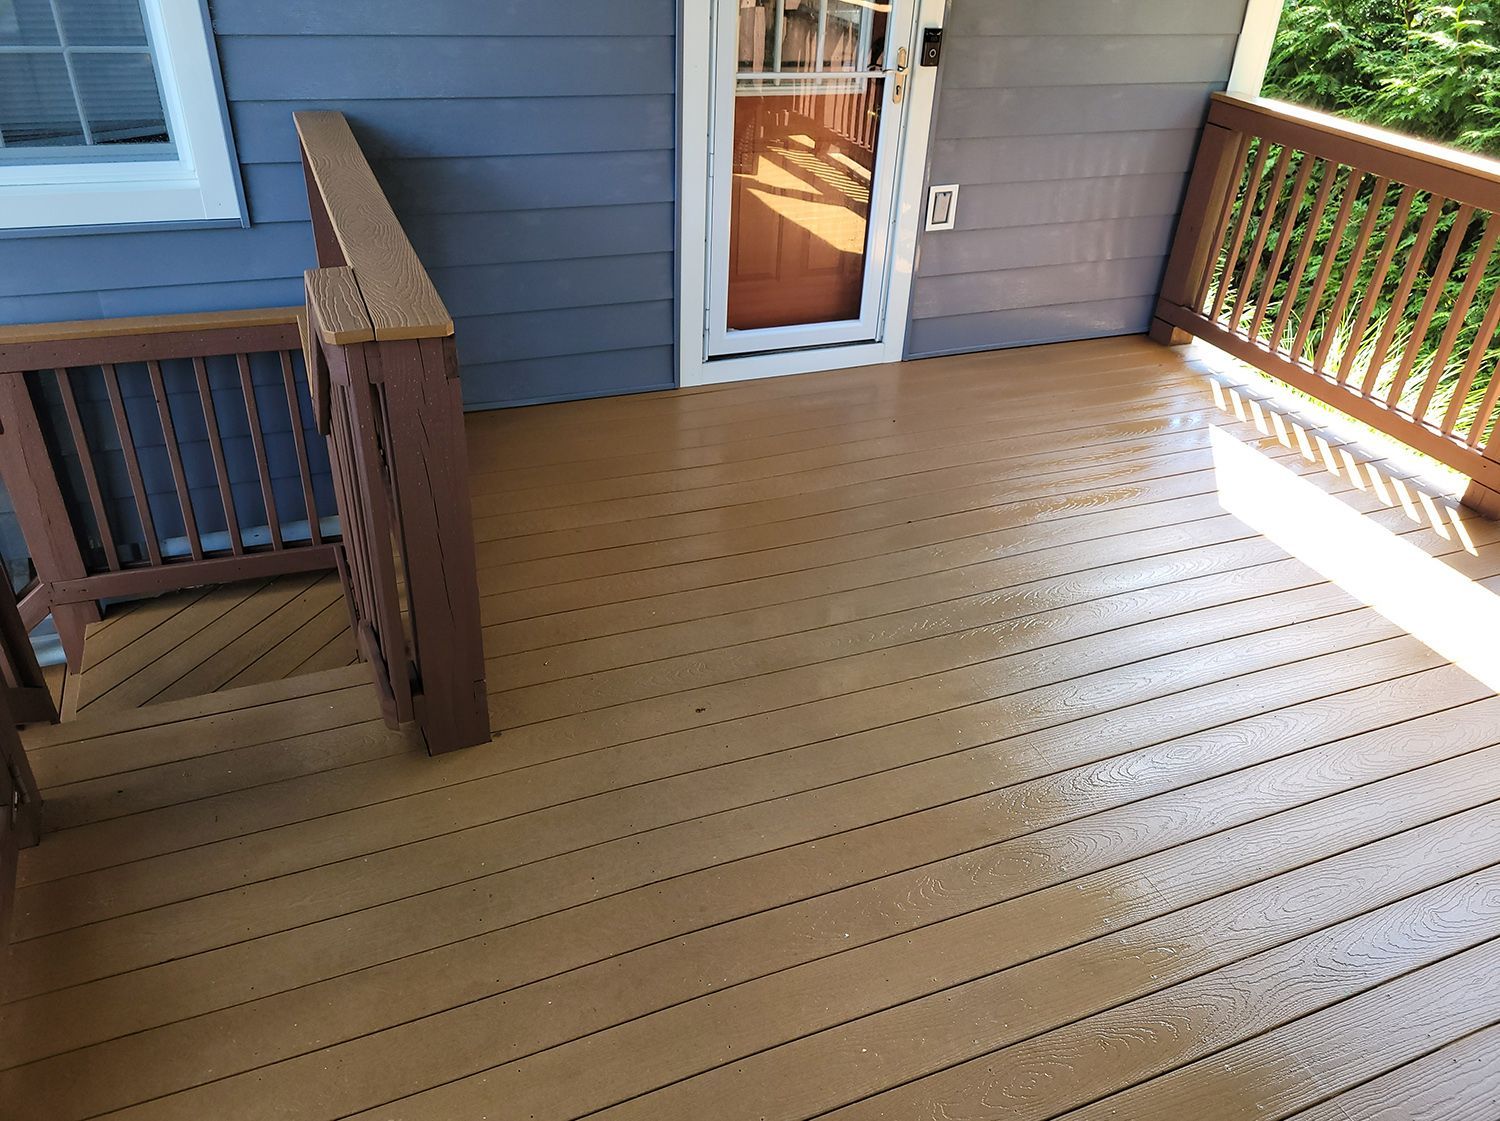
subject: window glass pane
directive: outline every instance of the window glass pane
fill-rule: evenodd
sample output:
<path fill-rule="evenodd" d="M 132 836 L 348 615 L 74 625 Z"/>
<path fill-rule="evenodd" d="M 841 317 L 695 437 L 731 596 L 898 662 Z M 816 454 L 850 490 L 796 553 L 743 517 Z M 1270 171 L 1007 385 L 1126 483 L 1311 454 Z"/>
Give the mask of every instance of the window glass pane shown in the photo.
<path fill-rule="evenodd" d="M 145 53 L 135 54 L 116 53 L 98 54 L 84 52 L 73 54 L 74 73 L 84 113 L 96 145 L 163 143 L 168 141 L 167 128 L 151 56 Z"/>
<path fill-rule="evenodd" d="M 770 73 L 853 72 L 883 66 L 886 29 L 890 10 L 890 0 L 739 0 L 738 23 L 738 69 L 740 73 Z"/>
<path fill-rule="evenodd" d="M 833 80 L 741 81 L 736 92 L 727 325 L 731 331 L 855 320 L 861 313 L 865 277 L 872 178 L 875 166 L 885 78 L 877 76 Z"/>
<path fill-rule="evenodd" d="M 85 141 L 62 53 L 49 53 L 6 55 L 0 68 L 0 134 L 6 146 L 2 153 L 14 146 L 81 146 Z"/>
<path fill-rule="evenodd" d="M 843 71 L 863 70 L 884 65 L 884 50 L 889 3 L 876 3 L 869 0 L 827 0 L 827 18 L 824 39 L 824 69 Z"/>
<path fill-rule="evenodd" d="M 765 0 L 740 0 L 738 32 L 739 46 L 738 69 L 742 72 L 762 72 L 771 70 L 772 42 L 774 23 L 772 5 Z"/>
<path fill-rule="evenodd" d="M 147 42 L 145 26 L 138 0 L 57 0 L 57 7 L 62 19 L 62 30 L 69 46 L 144 46 Z"/>
<path fill-rule="evenodd" d="M 0 45 L 55 45 L 59 42 L 48 0 L 0 0 Z"/>

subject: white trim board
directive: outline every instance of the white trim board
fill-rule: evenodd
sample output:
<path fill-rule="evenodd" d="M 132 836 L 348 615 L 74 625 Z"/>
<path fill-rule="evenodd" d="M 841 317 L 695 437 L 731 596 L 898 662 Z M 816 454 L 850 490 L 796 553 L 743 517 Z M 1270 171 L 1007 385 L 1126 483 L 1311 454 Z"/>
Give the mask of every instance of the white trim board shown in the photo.
<path fill-rule="evenodd" d="M 1260 96 L 1286 0 L 1248 0 L 1245 19 L 1238 42 L 1227 90 L 1230 94 L 1252 98 Z"/>
<path fill-rule="evenodd" d="M 883 335 L 880 341 L 763 354 L 707 359 L 704 320 L 708 292 L 707 251 L 711 201 L 709 195 L 712 59 L 712 5 L 703 0 L 684 0 L 680 7 L 680 82 L 678 290 L 678 384 L 684 387 L 721 383 L 900 361 L 904 354 L 916 260 L 918 233 L 925 216 L 924 186 L 939 68 L 917 66 L 922 29 L 943 27 L 947 0 L 913 0 L 916 10 L 912 40 L 907 44 L 913 63 L 904 104 L 907 117 L 903 146 L 898 158 L 896 193 L 892 214 L 894 230 L 885 288 Z"/>

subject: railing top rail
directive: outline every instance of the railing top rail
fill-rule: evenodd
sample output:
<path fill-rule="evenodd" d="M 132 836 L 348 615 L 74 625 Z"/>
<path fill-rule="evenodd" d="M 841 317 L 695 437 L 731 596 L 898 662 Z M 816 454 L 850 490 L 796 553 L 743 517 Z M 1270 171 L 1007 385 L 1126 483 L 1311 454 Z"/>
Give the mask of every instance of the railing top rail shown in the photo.
<path fill-rule="evenodd" d="M 1500 210 L 1500 162 L 1439 144 L 1337 117 L 1290 103 L 1264 98 L 1248 98 L 1220 93 L 1214 95 L 1208 122 L 1239 132 L 1259 136 L 1401 182 L 1440 192 L 1449 198 L 1492 210 Z"/>
<path fill-rule="evenodd" d="M 403 231 L 342 113 L 331 111 L 302 111 L 294 114 L 310 186 L 319 195 L 343 260 L 320 263 L 350 267 L 377 341 L 441 338 L 454 334 L 452 319 Z"/>
<path fill-rule="evenodd" d="M 274 308 L 0 326 L 0 372 L 13 372 L 62 366 L 141 361 L 151 358 L 191 357 L 260 349 L 283 349 L 296 334 L 295 327 L 303 311 L 299 307 Z"/>
<path fill-rule="evenodd" d="M 321 336 L 326 343 L 333 345 L 348 345 L 375 340 L 374 328 L 369 319 L 353 269 L 346 267 L 334 267 L 306 271 L 304 275 L 308 303 Z"/>

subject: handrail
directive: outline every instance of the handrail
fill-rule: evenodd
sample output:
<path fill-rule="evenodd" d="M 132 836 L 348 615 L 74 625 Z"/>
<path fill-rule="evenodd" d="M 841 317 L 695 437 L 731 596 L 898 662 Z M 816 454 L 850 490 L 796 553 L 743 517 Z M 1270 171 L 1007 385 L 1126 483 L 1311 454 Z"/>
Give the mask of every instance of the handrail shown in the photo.
<path fill-rule="evenodd" d="M 1500 162 L 1280 102 L 1219 94 L 1213 97 L 1155 314 L 1152 337 L 1168 343 L 1200 338 L 1465 474 L 1473 481 L 1465 502 L 1492 516 L 1500 515 L 1500 381 L 1493 352 L 1500 321 Z"/>
<path fill-rule="evenodd" d="M 1403 181 L 1414 179 L 1429 183 L 1437 175 L 1451 175 L 1457 198 L 1467 190 L 1473 196 L 1465 200 L 1481 206 L 1500 203 L 1500 161 L 1282 101 L 1215 93 L 1209 120 L 1224 127 L 1266 135 L 1297 148 L 1317 147 L 1320 151 L 1347 144 L 1368 162 L 1365 170 Z"/>
<path fill-rule="evenodd" d="M 329 445 L 341 516 L 340 571 L 361 651 L 370 664 L 387 719 L 392 725 L 415 718 L 432 753 L 489 741 L 490 731 L 461 393 L 451 319 L 407 239 L 341 113 L 296 113 L 319 267 L 306 273 L 305 347 L 315 414 Z"/>
<path fill-rule="evenodd" d="M 304 111 L 293 114 L 301 143 L 320 265 L 350 267 L 377 341 L 443 338 L 454 335 L 454 324 L 393 212 L 343 114 L 335 111 Z"/>

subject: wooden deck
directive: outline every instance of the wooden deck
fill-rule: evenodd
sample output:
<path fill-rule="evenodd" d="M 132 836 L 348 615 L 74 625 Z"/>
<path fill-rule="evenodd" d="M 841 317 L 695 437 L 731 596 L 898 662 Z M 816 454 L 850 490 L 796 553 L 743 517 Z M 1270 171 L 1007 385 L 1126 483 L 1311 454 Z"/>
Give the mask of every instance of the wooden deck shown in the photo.
<path fill-rule="evenodd" d="M 1500 532 L 1199 375 L 1172 351 L 1121 340 L 471 417 L 469 432 L 495 742 L 433 760 L 383 726 L 359 665 L 80 719 L 27 734 L 52 830 L 24 860 L 0 1026 L 0 1113 L 20 1119 L 714 1119 L 1491 1119 L 1500 1114 L 1500 701 L 1493 692 Z"/>
<path fill-rule="evenodd" d="M 103 621 L 89 626 L 83 670 L 66 677 L 62 710 L 66 718 L 204 695 L 352 664 L 358 658 L 347 609 L 336 573 L 310 573 L 179 592 L 111 607 Z"/>

